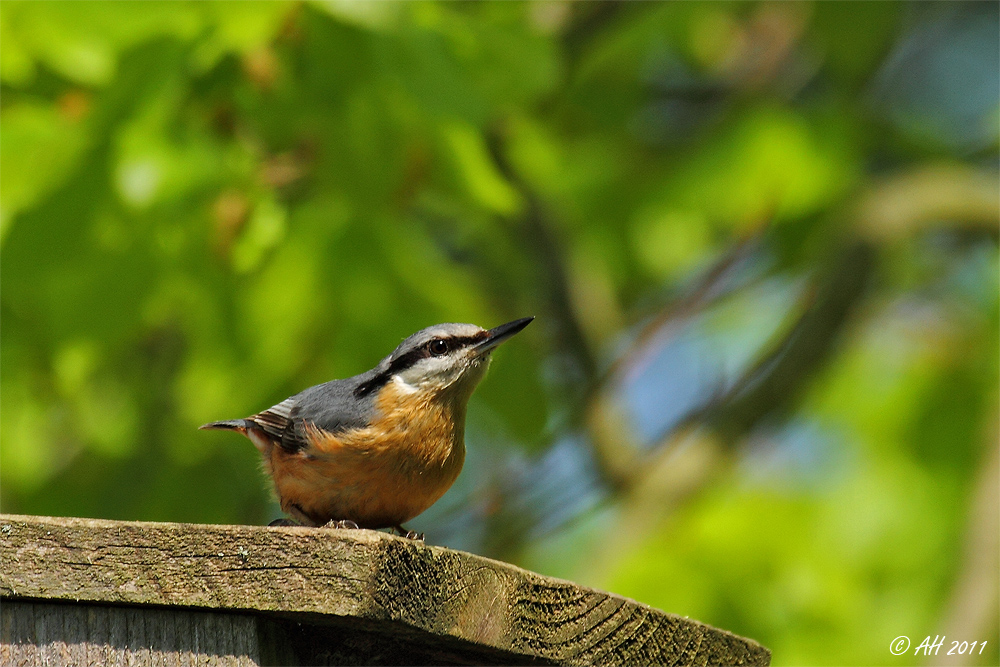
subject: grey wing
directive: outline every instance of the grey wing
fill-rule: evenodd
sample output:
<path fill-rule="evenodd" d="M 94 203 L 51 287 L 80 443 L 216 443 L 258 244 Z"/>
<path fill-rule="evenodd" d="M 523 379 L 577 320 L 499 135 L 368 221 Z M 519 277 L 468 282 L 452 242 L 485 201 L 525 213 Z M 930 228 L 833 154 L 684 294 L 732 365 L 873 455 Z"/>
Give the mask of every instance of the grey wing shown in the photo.
<path fill-rule="evenodd" d="M 375 411 L 373 397 L 356 398 L 355 388 L 366 379 L 366 374 L 343 380 L 336 380 L 309 388 L 249 418 L 288 451 L 300 451 L 308 446 L 303 426 L 308 422 L 328 432 L 335 433 L 353 428 L 360 428 L 369 425 Z"/>

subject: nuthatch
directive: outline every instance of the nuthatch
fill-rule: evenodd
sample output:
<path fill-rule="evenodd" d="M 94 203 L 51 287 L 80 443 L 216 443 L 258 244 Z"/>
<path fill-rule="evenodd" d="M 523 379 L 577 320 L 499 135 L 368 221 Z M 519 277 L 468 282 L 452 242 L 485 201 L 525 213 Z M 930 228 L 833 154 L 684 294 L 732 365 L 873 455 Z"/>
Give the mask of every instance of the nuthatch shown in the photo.
<path fill-rule="evenodd" d="M 401 525 L 426 510 L 448 490 L 461 470 L 465 458 L 464 431 L 467 401 L 487 370 L 493 348 L 528 326 L 531 316 L 487 330 L 471 324 L 446 323 L 428 327 L 408 337 L 373 369 L 356 376 L 314 386 L 248 418 L 208 423 L 199 428 L 235 430 L 248 437 L 259 450 L 283 510 L 300 523 L 309 526 L 333 525 L 338 527 L 393 528 L 407 535 Z"/>

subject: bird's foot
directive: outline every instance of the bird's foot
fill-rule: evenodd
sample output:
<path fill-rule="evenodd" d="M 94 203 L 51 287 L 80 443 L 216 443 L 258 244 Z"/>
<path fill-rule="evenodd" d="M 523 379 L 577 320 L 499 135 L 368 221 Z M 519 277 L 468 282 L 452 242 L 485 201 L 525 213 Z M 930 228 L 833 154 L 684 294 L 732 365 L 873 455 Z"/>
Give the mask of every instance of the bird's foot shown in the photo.
<path fill-rule="evenodd" d="M 398 524 L 397 526 L 393 526 L 393 529 L 401 536 L 411 540 L 423 542 L 425 538 L 424 534 L 416 532 L 417 531 L 408 530 Z"/>
<path fill-rule="evenodd" d="M 331 520 L 324 524 L 322 528 L 335 529 L 360 529 L 359 525 L 355 522 L 351 520 Z"/>
<path fill-rule="evenodd" d="M 267 527 L 294 526 L 301 526 L 303 525 L 293 519 L 285 518 L 278 518 L 269 523 Z"/>

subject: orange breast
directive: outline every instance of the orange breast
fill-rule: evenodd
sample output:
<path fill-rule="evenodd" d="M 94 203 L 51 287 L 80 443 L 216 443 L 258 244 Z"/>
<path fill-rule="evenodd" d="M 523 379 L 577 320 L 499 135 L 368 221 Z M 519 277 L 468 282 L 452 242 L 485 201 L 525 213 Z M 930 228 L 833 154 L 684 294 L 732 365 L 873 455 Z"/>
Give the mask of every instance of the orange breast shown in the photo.
<path fill-rule="evenodd" d="M 464 462 L 464 401 L 451 401 L 439 395 L 435 398 L 428 393 L 403 391 L 393 382 L 380 391 L 377 403 L 379 418 L 369 426 L 335 434 L 307 425 L 308 449 L 293 454 L 274 446 L 270 453 L 270 469 L 282 508 L 294 515 L 296 506 L 316 526 L 331 520 L 348 519 L 368 528 L 395 526 L 411 519 L 430 507 L 454 482 Z"/>

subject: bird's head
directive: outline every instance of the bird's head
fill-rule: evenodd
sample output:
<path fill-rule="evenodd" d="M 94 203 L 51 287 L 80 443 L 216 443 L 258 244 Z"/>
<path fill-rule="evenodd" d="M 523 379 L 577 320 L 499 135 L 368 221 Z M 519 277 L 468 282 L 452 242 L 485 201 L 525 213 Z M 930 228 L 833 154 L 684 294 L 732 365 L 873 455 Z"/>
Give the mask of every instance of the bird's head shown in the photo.
<path fill-rule="evenodd" d="M 488 330 L 472 324 L 448 323 L 435 325 L 419 331 L 405 339 L 391 354 L 380 362 L 377 377 L 383 382 L 394 382 L 405 391 L 429 392 L 467 399 L 486 372 L 492 352 L 497 346 L 526 327 L 534 318 L 530 317 L 513 321 Z"/>

